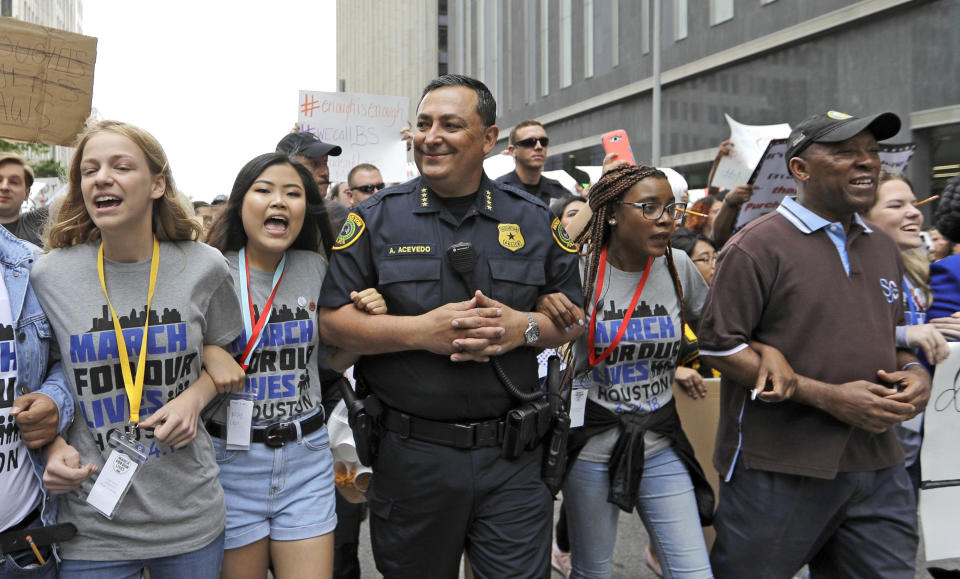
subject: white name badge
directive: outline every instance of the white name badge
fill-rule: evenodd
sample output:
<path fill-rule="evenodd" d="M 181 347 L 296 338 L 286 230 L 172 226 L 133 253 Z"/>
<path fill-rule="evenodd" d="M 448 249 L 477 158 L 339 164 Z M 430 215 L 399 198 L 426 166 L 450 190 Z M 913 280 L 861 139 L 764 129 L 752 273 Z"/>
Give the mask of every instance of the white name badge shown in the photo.
<path fill-rule="evenodd" d="M 249 450 L 251 442 L 252 432 L 252 417 L 254 405 L 252 400 L 234 398 L 229 401 L 227 430 L 226 449 L 231 450 Z"/>
<path fill-rule="evenodd" d="M 584 423 L 586 404 L 589 390 L 586 388 L 574 388 L 571 390 L 570 409 L 570 420 L 571 418 L 570 428 L 582 427 Z"/>
<path fill-rule="evenodd" d="M 120 501 L 124 498 L 132 482 L 133 477 L 140 465 L 135 459 L 114 449 L 101 470 L 95 483 L 87 498 L 87 502 L 108 519 L 112 518 Z"/>

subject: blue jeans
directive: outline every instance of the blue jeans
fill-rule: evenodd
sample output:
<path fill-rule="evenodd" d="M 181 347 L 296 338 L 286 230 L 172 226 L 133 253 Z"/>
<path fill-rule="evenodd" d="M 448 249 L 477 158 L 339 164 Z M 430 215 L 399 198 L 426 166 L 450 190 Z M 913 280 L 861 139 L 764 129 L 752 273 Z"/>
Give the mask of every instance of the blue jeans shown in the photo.
<path fill-rule="evenodd" d="M 713 577 L 700 523 L 692 482 L 684 465 L 670 447 L 646 457 L 640 487 L 638 512 L 646 527 L 666 577 Z M 572 565 L 571 579 L 606 578 L 611 577 L 611 563 L 616 537 L 619 508 L 608 501 L 609 481 L 607 464 L 577 460 L 573 466 L 563 489 L 564 499 L 567 511 Z"/>
<path fill-rule="evenodd" d="M 33 552 L 29 550 L 13 554 L 0 555 L 0 579 L 20 579 L 24 578 L 37 579 L 55 579 L 57 575 L 57 565 L 54 556 L 49 548 L 40 548 L 45 560 L 45 564 L 40 565 Z"/>
<path fill-rule="evenodd" d="M 213 542 L 197 550 L 173 556 L 139 560 L 113 561 L 65 560 L 61 561 L 60 579 L 140 579 L 143 568 L 149 568 L 152 579 L 218 579 L 224 550 L 224 535 L 222 532 Z"/>

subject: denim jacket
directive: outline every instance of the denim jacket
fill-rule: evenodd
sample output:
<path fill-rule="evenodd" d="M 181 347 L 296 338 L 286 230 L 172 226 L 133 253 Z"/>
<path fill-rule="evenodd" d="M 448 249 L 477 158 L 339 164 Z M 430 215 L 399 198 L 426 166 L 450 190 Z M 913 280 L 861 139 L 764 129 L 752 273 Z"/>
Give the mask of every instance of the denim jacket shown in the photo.
<path fill-rule="evenodd" d="M 5 228 L 0 227 L 0 266 L 8 294 L 14 329 L 17 370 L 16 386 L 18 395 L 29 392 L 46 394 L 55 402 L 59 411 L 58 432 L 62 432 L 73 420 L 75 405 L 59 360 L 50 362 L 50 346 L 53 339 L 50 325 L 29 283 L 29 273 L 36 258 L 35 253 L 39 251 L 35 246 L 10 234 Z M 40 518 L 45 526 L 56 522 L 57 503 L 54 497 L 42 485 L 42 476 L 45 464 L 41 452 L 34 449 L 30 455 L 35 474 L 43 489 L 44 496 Z"/>

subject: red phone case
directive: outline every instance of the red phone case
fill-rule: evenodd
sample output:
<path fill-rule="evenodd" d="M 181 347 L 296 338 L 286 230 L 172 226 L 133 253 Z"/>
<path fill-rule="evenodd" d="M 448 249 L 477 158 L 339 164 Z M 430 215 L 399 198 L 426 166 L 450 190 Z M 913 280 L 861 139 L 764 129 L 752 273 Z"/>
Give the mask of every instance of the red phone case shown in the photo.
<path fill-rule="evenodd" d="M 602 143 L 604 148 L 605 154 L 615 153 L 618 160 L 624 160 L 632 165 L 636 165 L 636 161 L 625 130 L 620 129 L 606 133 L 602 136 Z"/>

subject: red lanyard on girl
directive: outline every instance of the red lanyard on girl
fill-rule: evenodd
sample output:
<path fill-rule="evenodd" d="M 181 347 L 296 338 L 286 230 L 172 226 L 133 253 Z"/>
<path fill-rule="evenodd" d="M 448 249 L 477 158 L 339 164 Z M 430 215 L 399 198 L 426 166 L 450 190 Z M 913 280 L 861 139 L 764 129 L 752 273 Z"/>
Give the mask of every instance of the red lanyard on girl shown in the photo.
<path fill-rule="evenodd" d="M 609 346 L 598 357 L 595 353 L 595 347 L 596 319 L 603 287 L 604 274 L 606 266 L 607 246 L 605 245 L 601 251 L 600 262 L 597 275 L 595 294 L 595 302 L 588 329 L 589 363 L 594 366 L 608 357 L 618 345 L 625 332 L 646 282 L 650 272 L 653 259 L 648 257 L 642 277 L 636 289 L 628 309 L 626 311 L 616 335 Z"/>
<path fill-rule="evenodd" d="M 285 261 L 285 254 L 281 259 L 274 274 L 272 291 L 267 300 L 262 310 L 259 320 L 256 316 L 253 302 L 249 290 L 250 279 L 249 268 L 244 248 L 240 248 L 238 258 L 238 265 L 241 273 L 240 277 L 241 302 L 247 303 L 248 309 L 241 306 L 244 329 L 248 339 L 246 346 L 241 356 L 241 366 L 245 372 L 249 365 L 254 349 L 259 345 L 264 327 L 271 314 L 272 303 L 283 276 Z"/>

